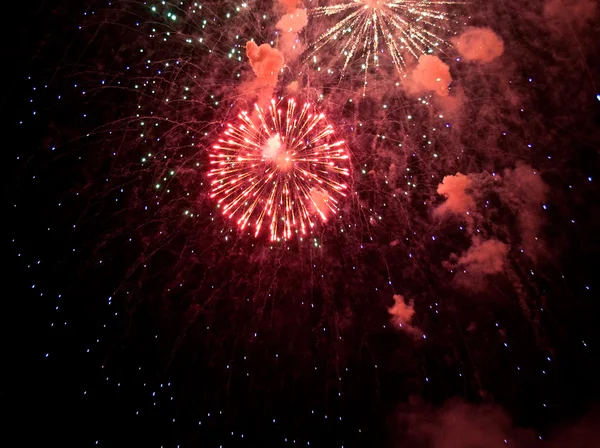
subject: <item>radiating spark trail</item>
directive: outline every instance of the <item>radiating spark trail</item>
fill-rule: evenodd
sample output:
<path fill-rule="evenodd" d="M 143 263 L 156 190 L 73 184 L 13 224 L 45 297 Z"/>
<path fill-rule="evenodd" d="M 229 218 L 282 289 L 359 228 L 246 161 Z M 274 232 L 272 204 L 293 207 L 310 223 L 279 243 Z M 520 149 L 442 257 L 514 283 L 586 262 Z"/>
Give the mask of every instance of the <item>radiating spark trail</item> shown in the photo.
<path fill-rule="evenodd" d="M 405 54 L 410 54 L 417 59 L 422 54 L 432 53 L 435 47 L 450 44 L 439 35 L 451 33 L 448 25 L 451 20 L 443 8 L 449 5 L 461 4 L 461 2 L 447 1 L 412 0 L 352 0 L 336 4 L 309 9 L 309 16 L 316 17 L 343 15 L 344 17 L 318 37 L 312 44 L 311 58 L 315 56 L 325 47 L 340 41 L 339 53 L 344 59 L 343 72 L 347 69 L 348 65 L 355 56 L 365 58 L 361 68 L 365 71 L 365 86 L 367 72 L 371 64 L 378 66 L 379 54 L 384 53 L 384 44 L 397 71 L 401 72 L 406 65 Z"/>
<path fill-rule="evenodd" d="M 264 223 L 269 226 L 270 240 L 290 239 L 295 232 L 305 236 L 318 220 L 326 221 L 329 215 L 337 213 L 339 200 L 346 195 L 347 185 L 343 178 L 349 175 L 349 162 L 343 141 L 335 141 L 333 128 L 322 114 L 316 114 L 309 103 L 305 104 L 298 111 L 296 100 L 290 99 L 283 111 L 273 99 L 265 112 L 256 104 L 257 117 L 255 121 L 246 111 L 238 115 L 239 123 L 228 124 L 223 136 L 213 148 L 210 163 L 215 166 L 208 174 L 214 178 L 211 183 L 211 197 L 216 198 L 224 215 L 230 218 L 237 217 L 237 224 L 242 229 L 253 225 L 257 237 Z"/>

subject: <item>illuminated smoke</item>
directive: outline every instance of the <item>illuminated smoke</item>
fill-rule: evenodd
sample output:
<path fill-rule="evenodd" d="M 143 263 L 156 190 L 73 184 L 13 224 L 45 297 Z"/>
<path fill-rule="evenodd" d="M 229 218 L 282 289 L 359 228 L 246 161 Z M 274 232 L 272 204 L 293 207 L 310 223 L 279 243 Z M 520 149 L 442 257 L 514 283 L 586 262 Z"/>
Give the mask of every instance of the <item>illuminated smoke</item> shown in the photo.
<path fill-rule="evenodd" d="M 537 239 L 542 224 L 541 207 L 549 192 L 549 188 L 538 173 L 529 166 L 524 164 L 518 164 L 514 169 L 505 169 L 504 174 L 504 181 L 500 186 L 499 192 L 504 203 L 509 206 L 518 219 L 521 243 L 530 257 L 534 257 L 542 248 L 542 243 Z"/>
<path fill-rule="evenodd" d="M 410 324 L 415 313 L 414 307 L 414 303 L 412 300 L 407 304 L 404 297 L 402 295 L 394 294 L 393 297 L 395 303 L 392 307 L 388 309 L 391 321 L 396 328 L 402 330 L 411 335 L 416 336 L 422 334 L 422 331 Z"/>
<path fill-rule="evenodd" d="M 502 204 L 516 219 L 518 229 L 519 246 L 524 248 L 528 256 L 533 257 L 542 249 L 542 244 L 538 240 L 538 235 L 542 224 L 541 207 L 548 194 L 549 188 L 538 173 L 528 165 L 518 163 L 514 169 L 506 169 L 501 175 L 484 172 L 465 175 L 458 173 L 454 176 L 446 176 L 438 187 L 437 193 L 445 196 L 446 200 L 434 210 L 434 216 L 441 217 L 447 217 L 452 214 L 463 217 L 468 225 L 467 230 L 469 234 L 473 232 L 473 223 L 480 223 L 484 220 L 485 212 L 491 212 L 493 207 L 485 202 L 490 194 L 495 194 Z"/>
<path fill-rule="evenodd" d="M 299 2 L 298 0 L 278 0 L 278 3 L 283 7 L 286 12 L 291 12 L 295 10 Z"/>
<path fill-rule="evenodd" d="M 472 246 L 464 253 L 459 257 L 455 263 L 456 267 L 463 270 L 472 275 L 488 275 L 500 273 L 504 270 L 508 251 L 507 245 L 495 239 L 485 240 L 479 237 L 474 237 Z"/>
<path fill-rule="evenodd" d="M 294 94 L 298 92 L 299 90 L 299 85 L 298 81 L 293 81 L 287 85 L 286 88 L 287 92 L 290 94 Z"/>
<path fill-rule="evenodd" d="M 397 419 L 394 423 L 398 428 L 407 427 L 408 431 L 402 435 L 395 446 L 399 448 L 417 447 L 428 448 L 503 448 L 507 446 L 528 447 L 537 447 L 535 435 L 530 431 L 515 428 L 511 420 L 502 408 L 494 404 L 482 404 L 478 405 L 467 403 L 460 399 L 453 399 L 447 402 L 440 408 L 435 408 L 413 398 L 410 407 L 402 406 L 399 410 Z"/>
<path fill-rule="evenodd" d="M 445 176 L 441 184 L 438 185 L 437 193 L 445 197 L 446 201 L 434 210 L 434 215 L 440 216 L 451 213 L 462 215 L 475 208 L 475 203 L 473 199 L 467 191 L 471 187 L 472 183 L 470 178 L 458 172 L 455 176 Z"/>
<path fill-rule="evenodd" d="M 465 234 L 471 238 L 471 246 L 461 254 L 452 254 L 449 260 L 442 263 L 444 267 L 455 272 L 454 282 L 458 286 L 482 291 L 487 285 L 488 276 L 505 272 L 514 284 L 517 280 L 514 272 L 508 268 L 508 257 L 511 249 L 518 249 L 520 253 L 534 260 L 545 249 L 538 238 L 542 222 L 541 207 L 548 193 L 548 187 L 537 172 L 527 165 L 518 164 L 514 169 L 506 169 L 501 175 L 484 172 L 465 175 L 458 173 L 454 176 L 446 176 L 438 187 L 438 194 L 444 195 L 446 200 L 434 210 L 434 216 L 441 218 L 457 217 L 466 223 Z M 497 220 L 499 216 L 505 217 L 507 225 L 512 222 L 511 228 L 497 226 L 501 230 L 499 234 L 480 231 L 492 219 Z M 521 297 L 521 305 L 524 310 L 528 307 Z M 496 205 L 489 201 L 493 197 Z"/>
<path fill-rule="evenodd" d="M 284 65 L 284 58 L 280 51 L 271 47 L 270 45 L 266 43 L 259 46 L 253 41 L 248 41 L 246 45 L 246 52 L 251 66 L 257 78 L 252 82 L 248 83 L 241 88 L 244 90 L 249 91 L 258 95 L 258 103 L 262 106 L 271 98 L 274 89 L 277 83 L 279 74 Z"/>
<path fill-rule="evenodd" d="M 568 27 L 581 28 L 586 26 L 596 19 L 598 11 L 598 7 L 597 0 L 549 0 L 544 4 L 543 13 L 545 19 L 549 20 L 552 24 L 568 31 Z"/>
<path fill-rule="evenodd" d="M 288 59 L 292 58 L 298 55 L 303 51 L 303 47 L 299 41 L 298 34 L 308 23 L 308 18 L 306 10 L 298 8 L 286 14 L 276 23 L 276 28 L 280 30 L 279 48 Z"/>
<path fill-rule="evenodd" d="M 246 45 L 246 52 L 250 62 L 250 64 L 257 78 L 262 85 L 274 87 L 276 85 L 279 73 L 284 65 L 284 60 L 283 56 L 278 50 L 273 48 L 268 44 L 263 44 L 259 46 L 253 41 L 248 41 Z"/>
<path fill-rule="evenodd" d="M 483 63 L 487 63 L 492 61 L 504 53 L 504 44 L 501 38 L 489 28 L 474 28 L 469 28 L 456 39 L 454 43 L 457 50 L 462 57 L 468 61 L 477 61 Z"/>
<path fill-rule="evenodd" d="M 425 92 L 434 92 L 438 95 L 444 97 L 448 96 L 449 92 L 448 85 L 452 82 L 452 78 L 450 74 L 449 66 L 436 56 L 428 55 L 421 55 L 418 60 L 418 64 L 409 77 L 407 85 L 409 93 L 418 94 Z"/>
<path fill-rule="evenodd" d="M 390 446 L 397 448 L 411 448 L 415 447 L 426 448 L 502 448 L 508 447 L 523 448 L 562 448 L 566 447 L 593 448 L 600 446 L 600 434 L 597 423 L 600 413 L 597 407 L 592 409 L 588 414 L 576 421 L 552 431 L 546 437 L 540 438 L 534 430 L 516 426 L 505 409 L 496 404 L 487 402 L 475 404 L 467 402 L 459 398 L 454 398 L 446 402 L 440 407 L 430 406 L 418 398 L 411 396 L 409 404 L 399 406 L 396 416 L 391 422 L 391 431 L 396 433 L 396 443 Z"/>
<path fill-rule="evenodd" d="M 276 28 L 281 30 L 287 33 L 298 33 L 305 27 L 308 22 L 308 18 L 306 10 L 302 9 L 296 9 L 296 10 L 284 15 L 276 24 Z"/>

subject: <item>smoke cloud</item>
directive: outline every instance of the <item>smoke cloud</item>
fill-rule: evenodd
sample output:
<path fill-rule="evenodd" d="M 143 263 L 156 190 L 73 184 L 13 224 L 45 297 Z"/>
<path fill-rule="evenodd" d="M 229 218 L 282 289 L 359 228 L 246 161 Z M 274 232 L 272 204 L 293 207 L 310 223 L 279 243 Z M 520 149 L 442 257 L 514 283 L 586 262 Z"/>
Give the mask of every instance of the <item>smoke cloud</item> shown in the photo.
<path fill-rule="evenodd" d="M 278 50 L 273 48 L 266 43 L 259 46 L 253 41 L 248 41 L 246 45 L 246 52 L 251 66 L 260 84 L 265 86 L 274 87 L 277 82 L 279 73 L 284 65 L 284 57 Z"/>
<path fill-rule="evenodd" d="M 410 405 L 401 407 L 391 423 L 395 448 L 504 448 L 508 446 L 518 448 L 562 448 L 566 447 L 589 448 L 600 446 L 600 432 L 597 425 L 599 414 L 596 409 L 577 422 L 551 431 L 547 437 L 540 438 L 533 429 L 517 427 L 504 409 L 497 405 L 489 403 L 479 404 L 468 403 L 461 399 L 448 400 L 441 408 L 435 408 L 412 398 Z"/>
<path fill-rule="evenodd" d="M 509 442 L 514 446 L 515 439 L 525 442 L 534 442 L 535 438 L 532 432 L 514 428 L 510 418 L 500 407 L 490 404 L 475 405 L 467 403 L 459 399 L 454 399 L 446 403 L 442 408 L 436 409 L 421 403 L 413 403 L 410 409 L 402 409 L 399 415 L 399 428 L 406 428 L 407 433 L 402 441 L 397 444 L 398 447 L 446 448 L 505 448 Z"/>
<path fill-rule="evenodd" d="M 262 105 L 270 100 L 278 80 L 279 74 L 284 65 L 284 58 L 280 51 L 271 47 L 270 45 L 266 43 L 259 46 L 253 41 L 248 41 L 246 45 L 246 52 L 251 66 L 257 78 L 253 82 L 247 83 L 243 86 L 244 90 L 249 91 L 258 95 L 258 103 Z"/>
<path fill-rule="evenodd" d="M 279 0 L 279 4 L 284 8 L 286 12 L 291 12 L 295 10 L 297 5 L 299 4 L 298 0 Z"/>
<path fill-rule="evenodd" d="M 302 9 L 297 9 L 292 12 L 284 15 L 276 24 L 276 28 L 281 30 L 287 33 L 298 33 L 305 27 L 308 22 L 308 18 L 306 10 Z"/>
<path fill-rule="evenodd" d="M 467 190 L 472 186 L 472 181 L 468 176 L 458 173 L 454 176 L 445 176 L 441 184 L 438 185 L 437 193 L 445 197 L 447 200 L 434 210 L 434 214 L 439 216 L 451 213 L 462 215 L 475 208 L 475 202 Z"/>
<path fill-rule="evenodd" d="M 449 92 L 448 85 L 452 82 L 452 78 L 450 74 L 449 66 L 436 56 L 428 55 L 423 55 L 419 57 L 418 64 L 412 72 L 407 83 L 407 88 L 409 93 L 416 94 L 433 91 L 438 95 L 444 97 L 448 96 Z"/>
<path fill-rule="evenodd" d="M 418 328 L 411 325 L 412 319 L 415 313 L 414 307 L 414 303 L 412 300 L 407 304 L 403 296 L 394 294 L 393 297 L 395 303 L 388 311 L 390 315 L 390 318 L 395 327 L 411 335 L 416 336 L 423 334 Z"/>
<path fill-rule="evenodd" d="M 482 220 L 486 210 L 489 214 L 493 209 L 485 200 L 492 194 L 496 195 L 503 207 L 507 208 L 515 217 L 518 224 L 518 236 L 520 245 L 526 249 L 528 255 L 532 257 L 541 249 L 541 243 L 537 240 L 542 224 L 542 207 L 549 191 L 549 187 L 535 170 L 527 165 L 519 163 L 514 169 L 506 169 L 501 175 L 493 175 L 487 172 L 465 175 L 458 173 L 454 176 L 446 176 L 438 187 L 437 193 L 445 196 L 446 201 L 434 210 L 434 216 L 441 217 L 452 215 L 463 215 L 468 225 L 468 232 L 473 233 L 472 224 L 474 220 Z"/>
<path fill-rule="evenodd" d="M 284 15 L 277 23 L 275 27 L 281 31 L 279 42 L 279 48 L 288 59 L 298 56 L 302 52 L 303 48 L 298 38 L 298 33 L 308 24 L 308 18 L 306 10 L 298 8 Z"/>
<path fill-rule="evenodd" d="M 600 432 L 598 423 L 600 422 L 600 410 L 596 408 L 576 422 L 562 427 L 550 433 L 548 440 L 550 448 L 560 448 L 564 447 L 583 448 L 592 448 L 600 446 Z"/>
<path fill-rule="evenodd" d="M 488 275 L 503 272 L 508 252 L 508 246 L 498 240 L 494 239 L 485 240 L 479 237 L 474 237 L 472 246 L 464 253 L 460 256 L 456 262 L 456 266 L 464 270 L 473 275 Z"/>
<path fill-rule="evenodd" d="M 464 59 L 470 61 L 477 61 L 483 63 L 487 63 L 492 61 L 504 53 L 504 44 L 501 38 L 489 28 L 480 28 L 470 27 L 453 42 L 457 50 Z"/>
<path fill-rule="evenodd" d="M 504 201 L 518 218 L 521 243 L 529 256 L 534 256 L 541 248 L 541 244 L 537 239 L 542 223 L 542 219 L 541 212 L 543 204 L 549 191 L 549 187 L 544 182 L 539 174 L 530 167 L 524 164 L 519 164 L 512 170 L 508 169 L 504 171 L 504 181 L 499 186 L 499 192 Z"/>
<path fill-rule="evenodd" d="M 575 28 L 582 28 L 586 26 L 597 17 L 598 7 L 597 0 L 548 0 L 545 4 L 543 10 L 543 15 L 545 19 L 550 21 L 555 25 L 569 25 Z"/>
<path fill-rule="evenodd" d="M 291 94 L 294 94 L 298 92 L 299 90 L 299 85 L 298 81 L 291 81 L 286 87 L 286 91 Z"/>
<path fill-rule="evenodd" d="M 442 218 L 453 216 L 462 217 L 466 223 L 466 235 L 471 238 L 471 246 L 461 254 L 452 254 L 449 260 L 443 263 L 444 267 L 456 271 L 455 283 L 460 286 L 481 289 L 487 284 L 487 276 L 505 272 L 510 247 L 515 247 L 534 261 L 544 248 L 538 238 L 542 223 L 542 207 L 549 190 L 539 174 L 529 166 L 520 163 L 513 169 L 506 169 L 501 175 L 484 172 L 465 175 L 458 173 L 453 176 L 446 176 L 438 187 L 438 194 L 445 196 L 446 200 L 434 210 L 433 215 Z M 486 227 L 490 222 L 500 230 L 500 234 L 493 234 L 486 237 L 480 230 L 481 225 Z"/>

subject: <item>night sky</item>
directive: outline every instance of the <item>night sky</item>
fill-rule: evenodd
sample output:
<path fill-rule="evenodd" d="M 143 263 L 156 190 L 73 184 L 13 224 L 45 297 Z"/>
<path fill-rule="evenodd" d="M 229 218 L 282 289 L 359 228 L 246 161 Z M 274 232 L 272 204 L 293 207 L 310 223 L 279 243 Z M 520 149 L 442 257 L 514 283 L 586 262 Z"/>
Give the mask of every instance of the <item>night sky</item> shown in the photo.
<path fill-rule="evenodd" d="M 280 446 L 428 448 L 600 447 L 600 298 L 599 291 L 600 5 L 597 0 L 475 0 L 471 2 L 339 0 L 180 1 L 36 0 L 6 7 L 3 22 L 4 94 L 1 99 L 5 184 L 3 198 L 3 362 L 0 393 L 3 446 L 244 447 Z"/>

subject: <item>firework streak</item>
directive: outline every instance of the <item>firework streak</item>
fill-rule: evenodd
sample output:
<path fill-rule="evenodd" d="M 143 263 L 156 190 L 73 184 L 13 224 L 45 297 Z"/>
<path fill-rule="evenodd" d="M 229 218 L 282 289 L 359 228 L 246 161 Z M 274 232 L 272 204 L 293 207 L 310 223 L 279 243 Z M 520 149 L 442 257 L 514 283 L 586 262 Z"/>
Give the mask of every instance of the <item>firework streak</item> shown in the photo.
<path fill-rule="evenodd" d="M 363 58 L 362 68 L 366 71 L 370 65 L 378 65 L 379 54 L 383 52 L 383 44 L 386 48 L 397 70 L 401 72 L 406 64 L 402 52 L 408 52 L 417 59 L 422 54 L 431 53 L 437 46 L 449 44 L 439 34 L 450 32 L 447 26 L 448 16 L 441 8 L 446 5 L 459 4 L 461 2 L 418 0 L 347 0 L 336 4 L 308 9 L 311 17 L 341 16 L 339 21 L 329 28 L 311 45 L 312 49 L 311 56 L 316 54 L 324 47 L 338 41 L 342 42 L 339 53 L 344 59 L 343 71 L 347 68 L 351 60 L 356 56 Z"/>

